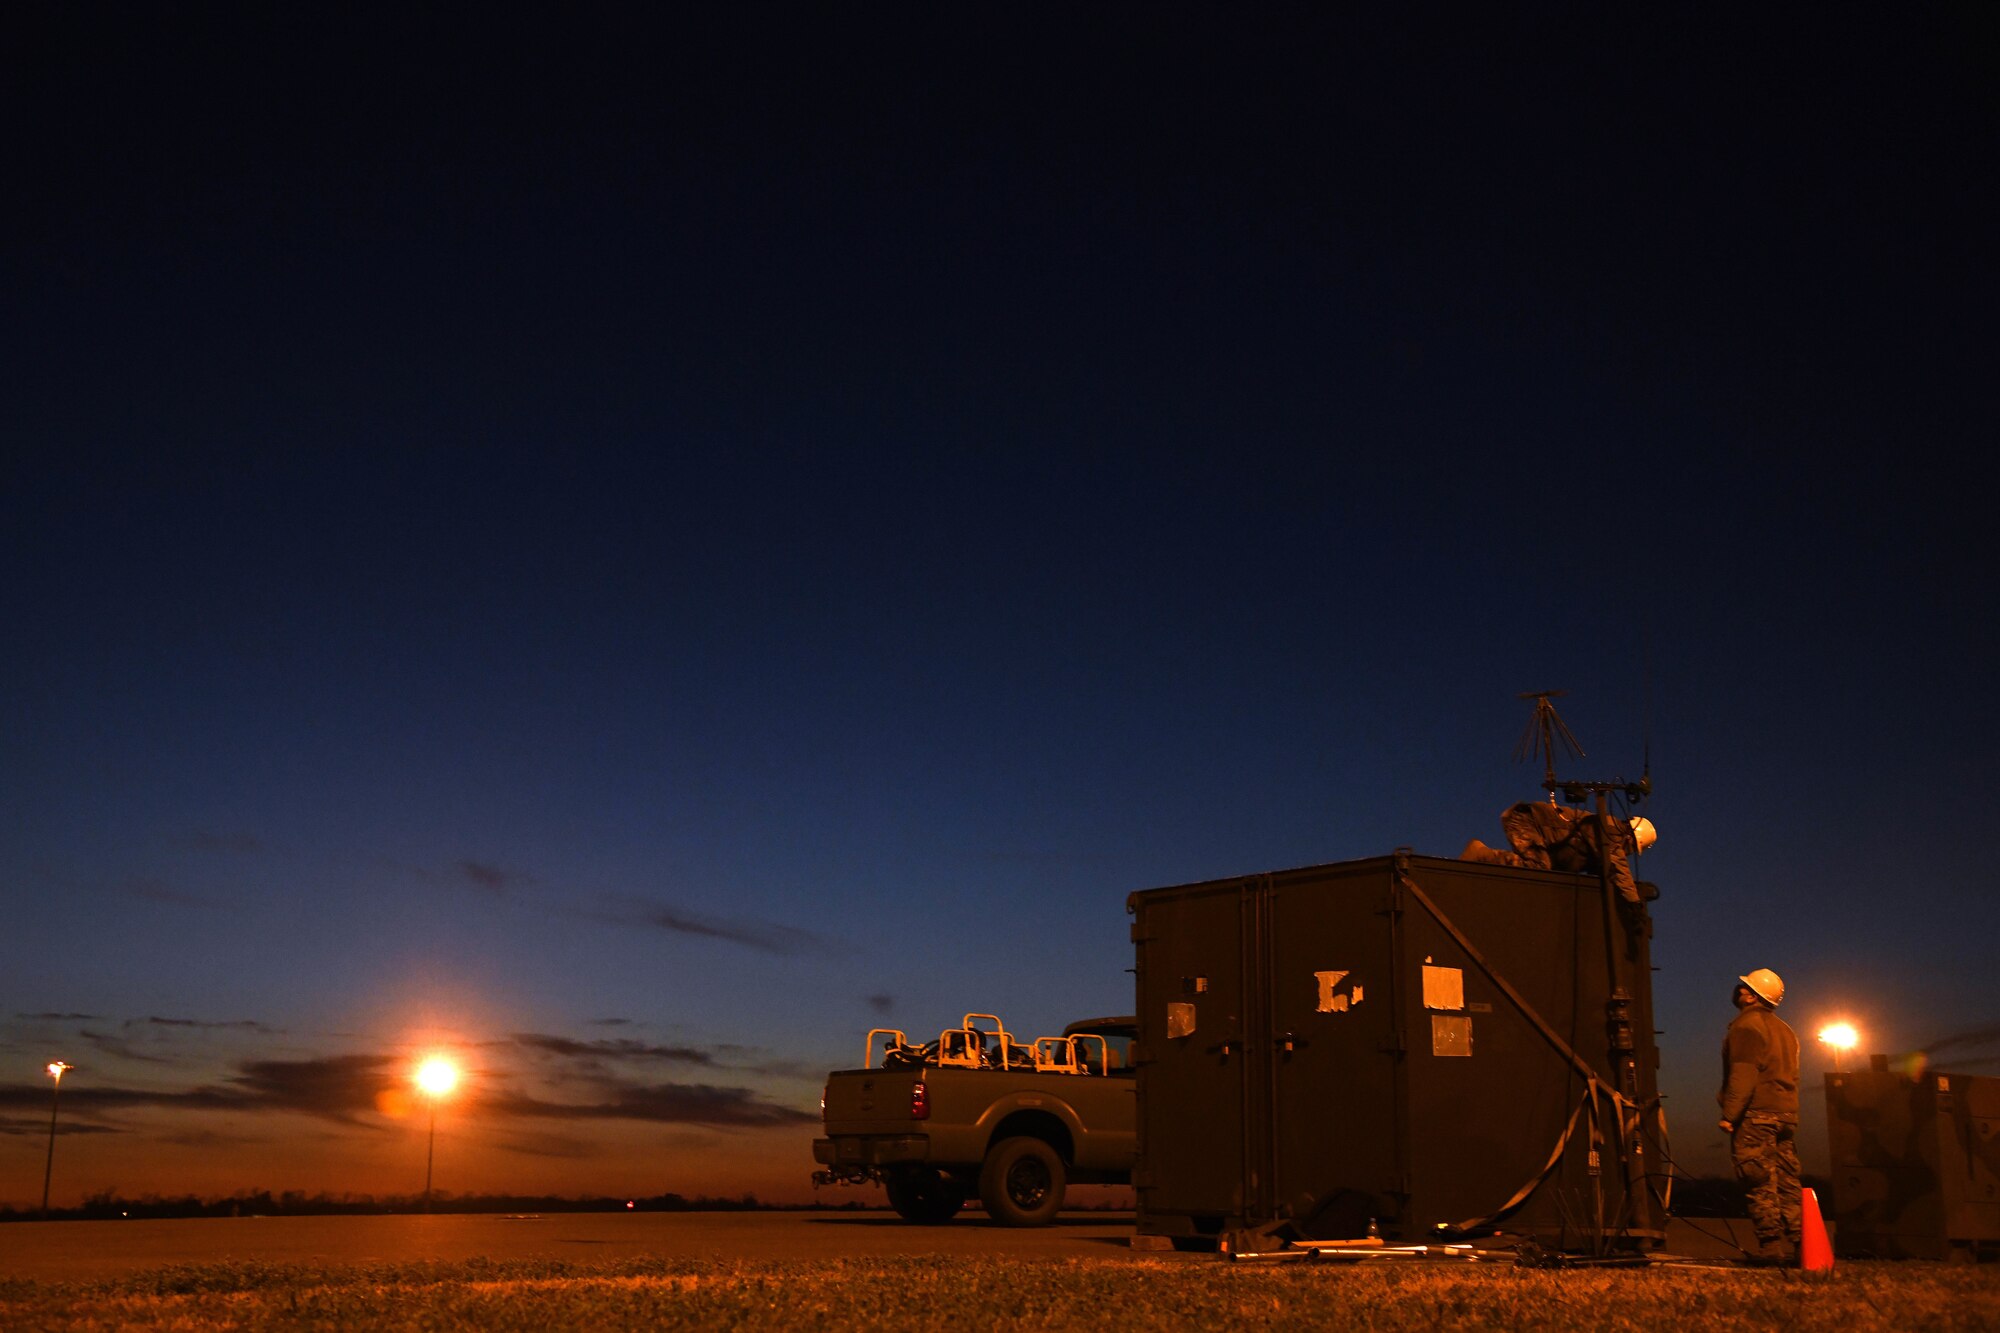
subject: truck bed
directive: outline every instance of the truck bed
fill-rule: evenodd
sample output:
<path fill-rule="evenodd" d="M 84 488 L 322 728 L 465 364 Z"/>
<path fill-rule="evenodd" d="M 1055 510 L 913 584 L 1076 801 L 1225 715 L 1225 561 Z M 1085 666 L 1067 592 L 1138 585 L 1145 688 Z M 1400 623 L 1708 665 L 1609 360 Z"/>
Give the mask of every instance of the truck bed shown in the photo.
<path fill-rule="evenodd" d="M 1136 1145 L 1135 1080 L 1130 1077 L 923 1066 L 838 1070 L 828 1076 L 824 1118 L 826 1138 L 815 1145 L 817 1156 L 829 1165 L 870 1166 L 919 1161 L 945 1169 L 975 1169 L 1002 1128 L 1022 1134 L 1031 1123 L 1058 1145 L 1078 1182 L 1121 1183 L 1127 1180 Z M 917 1085 L 922 1084 L 928 1115 L 920 1119 L 911 1113 Z"/>

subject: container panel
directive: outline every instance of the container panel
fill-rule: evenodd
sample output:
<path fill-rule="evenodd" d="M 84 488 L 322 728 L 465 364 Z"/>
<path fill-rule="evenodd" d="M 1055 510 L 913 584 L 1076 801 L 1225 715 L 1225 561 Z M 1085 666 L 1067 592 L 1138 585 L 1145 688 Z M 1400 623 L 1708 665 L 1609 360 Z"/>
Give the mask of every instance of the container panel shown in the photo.
<path fill-rule="evenodd" d="M 2000 1079 L 1931 1072 L 1913 1078 L 1892 1070 L 1829 1074 L 1825 1087 L 1833 1174 L 1832 1209 L 1838 1253 L 1848 1257 L 1945 1258 L 1956 1252 L 2000 1253 L 2000 1116 Z"/>
<path fill-rule="evenodd" d="M 1568 1249 L 1603 1231 L 1657 1231 L 1660 1224 L 1642 1183 L 1634 1190 L 1618 1158 L 1619 1115 L 1609 1097 L 1598 1098 L 1596 1126 L 1605 1140 L 1592 1176 L 1587 1078 L 1556 1040 L 1587 1065 L 1603 1087 L 1621 1089 L 1633 1105 L 1647 1105 L 1654 1093 L 1648 960 L 1643 937 L 1632 938 L 1614 911 L 1620 985 L 1635 997 L 1630 1011 L 1634 1050 L 1629 1070 L 1613 1055 L 1606 1011 L 1613 985 L 1606 961 L 1602 886 L 1589 876 L 1494 871 L 1462 863 L 1413 860 L 1409 876 L 1457 931 L 1455 936 L 1421 903 L 1405 913 L 1407 945 L 1415 970 L 1446 975 L 1414 990 L 1427 1022 L 1410 1055 L 1410 1135 L 1430 1148 L 1413 1160 L 1414 1211 L 1426 1222 L 1462 1222 L 1492 1214 L 1543 1169 L 1582 1104 L 1558 1170 L 1506 1221 L 1509 1228 L 1552 1238 Z M 1442 1047 L 1432 1033 L 1445 1023 L 1457 1024 L 1465 1044 Z"/>
<path fill-rule="evenodd" d="M 1134 928 L 1138 1001 L 1139 1156 L 1134 1178 L 1141 1210 L 1160 1215 L 1218 1215 L 1244 1207 L 1244 1001 L 1241 918 L 1245 890 L 1234 884 L 1208 887 L 1175 899 L 1170 908 L 1137 911 Z M 1171 1162 L 1166 1172 L 1148 1167 Z"/>
<path fill-rule="evenodd" d="M 1590 1083 L 1627 1093 L 1624 1119 L 1607 1095 L 1597 1099 L 1598 1153 L 1589 1113 L 1580 1114 L 1555 1170 L 1509 1217 L 1507 1226 L 1572 1249 L 1656 1242 L 1663 1223 L 1643 1176 L 1657 1145 L 1629 1108 L 1643 1107 L 1652 1130 L 1655 1074 L 1646 912 L 1620 906 L 1608 922 L 1619 973 L 1609 971 L 1604 892 L 1595 878 L 1399 856 L 1135 894 L 1142 1056 L 1139 1231 L 1181 1235 L 1215 1230 L 1333 1240 L 1361 1234 L 1372 1219 L 1387 1236 L 1411 1241 L 1503 1209 L 1550 1161 Z M 1614 983 L 1630 994 L 1615 1028 L 1606 1021 Z M 1617 1058 L 1615 1030 L 1630 1047 L 1630 1061 Z M 1227 1031 L 1213 1032 L 1209 1012 L 1225 1016 Z"/>
<path fill-rule="evenodd" d="M 1271 932 L 1274 1046 L 1269 1104 L 1274 1125 L 1276 1198 L 1304 1239 L 1342 1239 L 1363 1236 L 1371 1222 L 1393 1231 L 1406 1191 L 1397 1124 L 1399 1061 L 1389 876 L 1377 868 L 1305 878 L 1276 878 Z"/>

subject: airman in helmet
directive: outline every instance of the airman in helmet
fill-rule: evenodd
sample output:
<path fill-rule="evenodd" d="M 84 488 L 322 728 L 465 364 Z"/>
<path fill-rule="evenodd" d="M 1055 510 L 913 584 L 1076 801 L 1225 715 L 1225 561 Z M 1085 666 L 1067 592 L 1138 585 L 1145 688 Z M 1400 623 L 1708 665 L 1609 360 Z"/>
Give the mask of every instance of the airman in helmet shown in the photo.
<path fill-rule="evenodd" d="M 1500 819 L 1511 850 L 1491 847 L 1476 838 L 1466 844 L 1459 859 L 1534 869 L 1594 873 L 1603 857 L 1613 886 L 1626 902 L 1637 906 L 1643 897 L 1630 868 L 1631 859 L 1651 847 L 1658 838 L 1654 825 L 1647 818 L 1617 819 L 1559 805 L 1552 802 L 1520 802 L 1503 811 Z"/>
<path fill-rule="evenodd" d="M 1758 1239 L 1757 1262 L 1795 1263 L 1802 1225 L 1802 1199 L 1795 1137 L 1798 1119 L 1799 1044 L 1796 1035 L 1775 1013 L 1786 992 L 1782 978 L 1766 967 L 1739 976 L 1732 996 L 1739 1013 L 1728 1029 L 1723 1048 L 1724 1081 L 1718 1097 L 1721 1109 L 1720 1128 L 1730 1136 L 1733 1165 L 1748 1194 L 1748 1211 Z"/>

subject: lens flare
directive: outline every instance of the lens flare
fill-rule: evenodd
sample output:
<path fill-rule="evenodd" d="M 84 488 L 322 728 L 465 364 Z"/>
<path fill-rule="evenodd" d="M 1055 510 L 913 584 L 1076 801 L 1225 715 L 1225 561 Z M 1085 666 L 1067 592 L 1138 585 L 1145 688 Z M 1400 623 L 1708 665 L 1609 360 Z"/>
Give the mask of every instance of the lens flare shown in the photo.
<path fill-rule="evenodd" d="M 459 1079 L 459 1071 L 452 1062 L 442 1057 L 433 1056 L 425 1060 L 416 1071 L 415 1078 L 418 1087 L 429 1097 L 438 1098 L 452 1091 Z"/>

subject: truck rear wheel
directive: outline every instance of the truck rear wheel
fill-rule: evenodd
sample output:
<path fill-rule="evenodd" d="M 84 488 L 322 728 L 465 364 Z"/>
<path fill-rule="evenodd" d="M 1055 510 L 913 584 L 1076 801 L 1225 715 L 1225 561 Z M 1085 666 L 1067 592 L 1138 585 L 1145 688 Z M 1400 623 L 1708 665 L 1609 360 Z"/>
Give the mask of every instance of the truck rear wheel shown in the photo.
<path fill-rule="evenodd" d="M 1054 1220 L 1062 1205 L 1066 1180 L 1065 1166 L 1056 1151 L 1047 1142 L 1031 1137 L 1013 1137 L 1001 1141 L 987 1155 L 980 1174 L 980 1197 L 990 1217 L 1001 1225 L 1021 1227 L 1046 1225 Z"/>
<path fill-rule="evenodd" d="M 884 1183 L 891 1206 L 904 1219 L 915 1223 L 936 1224 L 948 1221 L 959 1212 L 965 1201 L 966 1194 L 962 1183 L 932 1168 L 912 1168 L 886 1175 Z"/>

